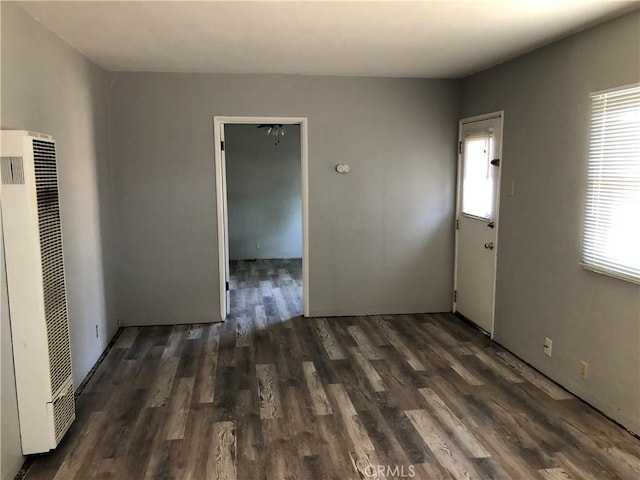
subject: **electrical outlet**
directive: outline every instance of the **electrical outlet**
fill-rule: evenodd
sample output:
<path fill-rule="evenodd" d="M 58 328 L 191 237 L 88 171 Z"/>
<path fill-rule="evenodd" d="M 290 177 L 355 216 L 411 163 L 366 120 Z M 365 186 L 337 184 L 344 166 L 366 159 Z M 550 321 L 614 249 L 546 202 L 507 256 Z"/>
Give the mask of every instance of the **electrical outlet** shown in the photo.
<path fill-rule="evenodd" d="M 260 242 L 256 242 L 256 249 L 260 249 L 261 245 L 260 246 Z"/>
<path fill-rule="evenodd" d="M 543 350 L 544 354 L 550 357 L 552 356 L 552 343 L 553 343 L 551 339 L 547 337 L 545 337 L 544 345 L 543 346 Z"/>
<path fill-rule="evenodd" d="M 99 338 L 99 327 L 96 323 L 95 328 L 96 338 Z"/>
<path fill-rule="evenodd" d="M 581 361 L 580 370 L 580 374 L 583 379 L 586 380 L 588 379 L 589 371 L 589 366 L 587 362 L 583 361 Z"/>

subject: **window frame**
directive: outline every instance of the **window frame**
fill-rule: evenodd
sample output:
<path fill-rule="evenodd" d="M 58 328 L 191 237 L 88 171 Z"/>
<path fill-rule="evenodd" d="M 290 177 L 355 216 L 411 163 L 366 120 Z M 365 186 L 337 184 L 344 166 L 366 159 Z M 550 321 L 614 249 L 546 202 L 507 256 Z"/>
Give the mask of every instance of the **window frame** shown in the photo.
<path fill-rule="evenodd" d="M 594 108 L 597 97 L 613 93 L 631 89 L 640 89 L 640 82 L 594 92 L 590 94 L 589 136 L 587 152 L 587 173 L 585 177 L 585 189 L 583 201 L 584 212 L 583 213 L 583 222 L 581 235 L 581 259 L 580 266 L 589 271 L 615 278 L 635 284 L 640 285 L 640 273 L 637 275 L 631 274 L 606 265 L 587 260 L 586 248 L 587 240 L 587 229 L 589 225 L 587 221 L 588 215 L 588 206 L 591 200 L 590 197 L 591 192 L 589 184 L 595 180 L 590 177 L 589 171 L 593 162 L 592 155 L 594 131 L 593 126 Z M 637 106 L 640 110 L 640 99 Z"/>
<path fill-rule="evenodd" d="M 461 180 L 462 194 L 460 200 L 460 215 L 466 217 L 485 221 L 489 222 L 496 217 L 497 211 L 496 185 L 499 181 L 496 169 L 491 168 L 492 155 L 495 151 L 495 137 L 493 127 L 486 129 L 479 129 L 470 131 L 462 140 L 462 150 L 463 158 L 461 168 Z M 487 146 L 488 170 L 489 174 L 487 178 L 492 180 L 490 191 L 491 195 L 490 202 L 490 212 L 484 212 L 488 215 L 478 215 L 474 213 L 464 212 L 465 198 L 464 194 L 465 188 L 465 179 L 467 171 L 468 159 L 466 140 L 474 137 L 486 137 L 487 141 Z"/>

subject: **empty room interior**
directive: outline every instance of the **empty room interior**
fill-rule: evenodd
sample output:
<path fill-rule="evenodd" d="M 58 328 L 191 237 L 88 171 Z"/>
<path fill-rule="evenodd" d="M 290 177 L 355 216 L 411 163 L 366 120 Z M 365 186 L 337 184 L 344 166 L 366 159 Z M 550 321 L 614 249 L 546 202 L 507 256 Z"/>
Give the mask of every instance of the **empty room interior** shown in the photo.
<path fill-rule="evenodd" d="M 0 110 L 1 315 L 0 480 L 73 479 L 423 479 L 640 479 L 640 2 L 595 0 L 521 1 L 109 2 L 0 2 L 1 31 Z"/>

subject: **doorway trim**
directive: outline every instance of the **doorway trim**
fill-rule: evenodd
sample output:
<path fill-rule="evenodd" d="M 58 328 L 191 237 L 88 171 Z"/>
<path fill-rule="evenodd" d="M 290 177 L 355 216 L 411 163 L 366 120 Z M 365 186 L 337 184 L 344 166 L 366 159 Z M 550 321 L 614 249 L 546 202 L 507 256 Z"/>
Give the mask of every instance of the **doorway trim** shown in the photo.
<path fill-rule="evenodd" d="M 222 160 L 221 135 L 224 124 L 256 124 L 271 123 L 287 125 L 300 125 L 301 153 L 302 228 L 303 251 L 302 256 L 303 304 L 303 317 L 309 317 L 309 218 L 308 183 L 308 117 L 248 116 L 214 116 L 214 148 L 216 195 L 219 287 L 220 308 L 221 320 L 225 320 L 227 315 L 226 294 L 226 280 L 228 265 L 228 242 L 225 235 L 228 230 L 228 225 L 226 208 L 226 170 Z"/>
<path fill-rule="evenodd" d="M 498 170 L 498 192 L 496 200 L 496 214 L 500 219 L 500 199 L 502 187 L 502 174 L 504 162 L 503 148 L 504 130 L 504 111 L 502 110 L 485 114 L 464 118 L 459 121 L 458 144 L 460 146 L 463 140 L 462 135 L 463 127 L 469 124 L 486 120 L 495 119 L 499 119 L 501 132 L 499 149 L 500 155 L 500 167 Z M 460 199 L 462 176 L 462 153 L 460 147 L 458 149 L 457 171 L 456 188 L 456 201 L 455 220 L 457 222 L 461 214 L 461 197 Z M 495 305 L 497 274 L 497 260 L 499 248 L 499 242 L 496 242 L 497 246 L 496 254 L 494 260 L 494 278 L 492 291 L 493 297 L 491 316 L 491 330 L 489 333 L 491 339 L 494 339 L 495 323 Z M 455 293 L 458 285 L 458 266 L 459 244 L 459 230 L 455 227 L 454 283 L 453 288 Z M 452 294 L 452 311 L 456 314 L 456 299 L 454 294 Z M 495 230 L 495 239 L 499 237 L 500 220 L 498 220 Z"/>

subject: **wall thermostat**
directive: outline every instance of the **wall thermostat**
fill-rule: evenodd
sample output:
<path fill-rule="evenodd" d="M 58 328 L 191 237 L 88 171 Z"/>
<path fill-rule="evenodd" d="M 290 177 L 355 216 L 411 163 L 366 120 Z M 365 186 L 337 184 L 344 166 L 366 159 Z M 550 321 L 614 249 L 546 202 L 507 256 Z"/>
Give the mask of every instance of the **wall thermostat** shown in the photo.
<path fill-rule="evenodd" d="M 344 174 L 349 173 L 350 169 L 350 166 L 345 164 L 338 164 L 336 167 L 336 172 Z"/>

